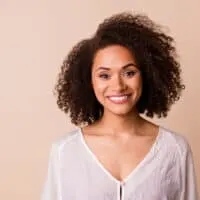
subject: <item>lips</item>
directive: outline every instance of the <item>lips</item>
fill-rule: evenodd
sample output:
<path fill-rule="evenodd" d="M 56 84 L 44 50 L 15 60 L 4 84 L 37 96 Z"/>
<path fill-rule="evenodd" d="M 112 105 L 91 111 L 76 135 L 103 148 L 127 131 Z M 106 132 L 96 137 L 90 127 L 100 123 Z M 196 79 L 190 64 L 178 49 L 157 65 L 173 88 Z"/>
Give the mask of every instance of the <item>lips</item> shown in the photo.
<path fill-rule="evenodd" d="M 111 97 L 119 97 L 130 96 L 132 94 L 122 94 L 118 95 L 111 95 L 107 96 L 110 98 Z"/>
<path fill-rule="evenodd" d="M 126 94 L 128 95 L 116 95 L 108 96 L 108 99 L 112 102 L 118 104 L 126 103 L 128 100 L 130 96 L 130 94 Z"/>

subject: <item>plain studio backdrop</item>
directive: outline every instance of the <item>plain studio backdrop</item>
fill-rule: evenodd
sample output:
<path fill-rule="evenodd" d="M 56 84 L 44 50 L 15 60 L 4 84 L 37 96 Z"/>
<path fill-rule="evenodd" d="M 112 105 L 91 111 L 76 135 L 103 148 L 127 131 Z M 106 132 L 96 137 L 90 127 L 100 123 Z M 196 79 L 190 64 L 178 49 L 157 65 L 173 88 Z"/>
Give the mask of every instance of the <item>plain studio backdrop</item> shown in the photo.
<path fill-rule="evenodd" d="M 147 0 L 75 0 L 71 1 L 67 0 L 0 0 L 0 135 L 0 199 L 5 200 L 34 200 L 39 199 L 47 171 L 47 164 L 50 147 L 52 142 L 74 128 L 68 117 L 57 108 L 55 99 L 52 92 L 60 66 L 64 58 L 73 45 L 78 41 L 91 35 L 95 31 L 98 24 L 105 18 L 122 11 L 133 11 L 145 13 L 155 21 L 165 26 L 167 32 L 175 38 L 177 49 L 179 54 L 183 72 L 183 78 L 186 88 L 180 101 L 174 105 L 167 119 L 153 119 L 158 123 L 186 136 L 193 150 L 195 165 L 197 173 L 198 185 L 200 185 L 200 123 L 199 119 L 200 113 L 200 81 L 199 77 L 200 71 L 200 12 L 199 14 L 200 1 L 196 0 L 171 0 L 165 1 L 155 0 L 151 1 Z"/>

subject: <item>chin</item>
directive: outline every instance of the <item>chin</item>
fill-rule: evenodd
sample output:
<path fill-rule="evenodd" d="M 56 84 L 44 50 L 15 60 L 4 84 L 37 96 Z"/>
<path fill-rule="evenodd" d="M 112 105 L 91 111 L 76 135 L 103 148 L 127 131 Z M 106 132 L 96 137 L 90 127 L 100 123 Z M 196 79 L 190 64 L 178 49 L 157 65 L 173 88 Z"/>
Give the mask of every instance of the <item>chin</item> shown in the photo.
<path fill-rule="evenodd" d="M 137 103 L 138 102 L 136 98 L 134 99 L 133 100 L 128 102 L 115 104 L 115 103 L 108 101 L 107 100 L 107 99 L 101 102 L 101 104 L 104 108 L 104 112 L 106 112 L 109 116 L 109 114 L 113 115 L 124 116 L 131 114 L 129 113 L 134 113 L 135 109 L 136 111 L 135 107 Z"/>
<path fill-rule="evenodd" d="M 106 109 L 108 113 L 112 113 L 113 115 L 124 116 L 128 115 L 129 114 L 133 111 L 133 108 L 114 108 L 112 109 L 111 107 Z"/>

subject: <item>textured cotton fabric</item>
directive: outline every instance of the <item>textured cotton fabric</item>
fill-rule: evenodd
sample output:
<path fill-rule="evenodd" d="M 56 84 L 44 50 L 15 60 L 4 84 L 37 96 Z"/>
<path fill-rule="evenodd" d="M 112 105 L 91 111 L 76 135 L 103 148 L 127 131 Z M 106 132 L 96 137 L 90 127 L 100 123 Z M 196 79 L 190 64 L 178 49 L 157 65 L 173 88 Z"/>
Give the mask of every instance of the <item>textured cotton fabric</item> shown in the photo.
<path fill-rule="evenodd" d="M 192 153 L 186 138 L 163 127 L 159 127 L 159 133 L 151 149 L 140 163 L 123 182 L 120 182 L 116 179 L 106 170 L 86 144 L 85 140 L 80 128 L 78 128 L 68 134 L 52 145 L 49 161 L 48 175 L 43 190 L 41 200 L 197 200 L 197 188 Z"/>

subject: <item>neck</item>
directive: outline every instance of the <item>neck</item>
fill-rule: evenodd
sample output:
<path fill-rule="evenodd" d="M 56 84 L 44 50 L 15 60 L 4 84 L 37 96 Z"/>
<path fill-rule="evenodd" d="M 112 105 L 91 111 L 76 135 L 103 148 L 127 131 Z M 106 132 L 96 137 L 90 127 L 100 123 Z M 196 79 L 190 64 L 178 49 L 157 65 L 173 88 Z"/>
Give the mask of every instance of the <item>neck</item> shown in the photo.
<path fill-rule="evenodd" d="M 137 111 L 133 111 L 125 115 L 118 115 L 108 112 L 104 112 L 102 117 L 99 121 L 99 126 L 101 123 L 101 126 L 108 130 L 111 134 L 115 134 L 132 133 L 132 134 L 137 133 L 138 129 L 143 125 L 145 120 L 141 117 Z"/>

